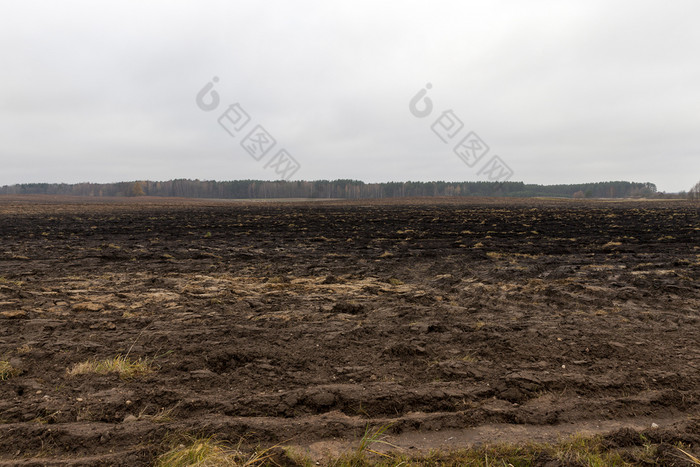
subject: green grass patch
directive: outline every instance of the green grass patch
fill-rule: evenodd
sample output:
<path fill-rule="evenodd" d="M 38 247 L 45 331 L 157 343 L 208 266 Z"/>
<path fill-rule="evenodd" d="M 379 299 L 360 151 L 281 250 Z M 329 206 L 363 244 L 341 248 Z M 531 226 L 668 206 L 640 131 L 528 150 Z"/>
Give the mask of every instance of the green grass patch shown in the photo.
<path fill-rule="evenodd" d="M 556 443 L 487 444 L 467 449 L 446 451 L 438 450 L 410 455 L 395 452 L 396 447 L 387 441 L 387 435 L 390 425 L 372 428 L 368 426 L 355 448 L 337 457 L 323 460 L 323 465 L 334 467 L 363 467 L 436 466 L 453 467 L 464 466 L 487 467 L 525 467 L 545 465 L 560 465 L 588 467 L 628 467 L 640 465 L 666 465 L 657 445 L 650 443 L 618 450 L 609 447 L 602 435 L 592 436 L 576 435 Z M 312 467 L 318 464 L 299 449 L 292 447 L 280 448 L 276 446 L 244 452 L 240 448 L 209 438 L 191 438 L 177 445 L 157 459 L 155 465 L 160 467 L 181 466 L 266 466 L 278 465 Z M 700 465 L 700 460 L 691 452 L 690 447 L 676 443 L 677 459 L 693 465 Z M 275 449 L 284 453 L 284 462 L 273 454 Z"/>
<path fill-rule="evenodd" d="M 635 451 L 627 451 L 624 456 L 618 452 L 605 447 L 602 436 L 587 437 L 583 436 L 574 436 L 555 444 L 534 443 L 518 444 L 503 443 L 479 446 L 469 449 L 449 451 L 432 451 L 427 454 L 411 456 L 389 452 L 379 452 L 371 447 L 377 443 L 385 443 L 383 436 L 388 426 L 367 431 L 355 450 L 329 463 L 334 467 L 353 467 L 376 466 L 388 467 L 409 466 L 430 466 L 521 467 L 537 466 L 546 464 L 594 467 L 625 467 L 653 462 L 655 455 L 655 446 L 640 447 Z M 314 465 L 308 460 L 298 465 Z"/>

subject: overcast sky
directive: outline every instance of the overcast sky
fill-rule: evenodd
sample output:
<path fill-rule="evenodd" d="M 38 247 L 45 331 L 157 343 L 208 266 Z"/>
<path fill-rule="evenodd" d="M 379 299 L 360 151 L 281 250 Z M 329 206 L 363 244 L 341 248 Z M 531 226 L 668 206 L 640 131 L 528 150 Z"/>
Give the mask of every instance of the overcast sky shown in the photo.
<path fill-rule="evenodd" d="M 511 180 L 548 184 L 614 180 L 651 181 L 664 191 L 687 190 L 700 179 L 700 1 L 363 1 L 339 2 L 319 1 L 19 1 L 3 1 L 0 22 L 0 185 L 31 182 L 106 182 L 141 179 L 279 179 L 268 162 L 283 148 L 301 165 L 292 179 L 360 179 L 368 182 L 400 180 L 486 180 L 479 168 L 496 154 L 513 172 Z M 473 130 L 490 149 L 484 158 L 470 168 L 453 151 L 456 142 Z M 258 162 L 240 144 L 255 125 L 261 125 L 277 142 Z M 431 127 L 448 110 L 463 122 L 463 129 L 445 144 Z M 217 121 L 236 103 L 251 119 L 239 132 L 230 134 Z M 431 114 L 419 119 L 409 109 L 409 101 L 430 82 Z M 209 111 L 197 106 L 197 95 L 212 79 L 220 104 Z M 199 101 L 214 107 L 209 91 Z"/>

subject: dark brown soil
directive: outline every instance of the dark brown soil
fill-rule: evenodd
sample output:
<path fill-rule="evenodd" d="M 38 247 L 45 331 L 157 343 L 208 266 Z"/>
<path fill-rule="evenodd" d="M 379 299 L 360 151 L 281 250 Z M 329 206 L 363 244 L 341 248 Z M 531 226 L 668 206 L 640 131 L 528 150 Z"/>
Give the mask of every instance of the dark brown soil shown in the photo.
<path fill-rule="evenodd" d="M 282 442 L 303 446 L 335 437 L 351 440 L 370 425 L 392 422 L 391 436 L 473 429 L 480 426 L 567 427 L 597 423 L 617 428 L 609 442 L 627 444 L 620 420 L 657 421 L 669 441 L 674 435 L 697 452 L 700 399 L 700 206 L 682 202 L 579 202 L 532 200 L 417 200 L 382 202 L 253 203 L 148 199 L 104 202 L 26 197 L 0 199 L 0 357 L 22 372 L 0 383 L 0 463 L 150 464 L 174 433 L 214 434 L 222 439 L 268 444 Z M 153 373 L 125 380 L 114 374 L 69 376 L 66 370 L 78 362 L 124 355 L 153 360 Z"/>

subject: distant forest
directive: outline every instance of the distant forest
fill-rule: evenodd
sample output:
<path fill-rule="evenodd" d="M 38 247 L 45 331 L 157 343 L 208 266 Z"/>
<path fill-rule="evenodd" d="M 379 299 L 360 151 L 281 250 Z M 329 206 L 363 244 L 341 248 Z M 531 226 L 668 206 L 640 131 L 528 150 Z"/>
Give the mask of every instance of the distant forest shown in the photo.
<path fill-rule="evenodd" d="M 538 197 L 596 198 L 666 197 L 671 196 L 658 192 L 655 184 L 618 181 L 578 184 L 547 185 L 527 184 L 520 182 L 401 182 L 367 183 L 355 180 L 283 181 L 242 180 L 232 181 L 213 181 L 178 179 L 167 181 L 138 181 L 100 184 L 94 183 L 63 184 L 43 183 L 21 184 L 0 187 L 0 194 L 30 194 L 92 196 L 96 197 L 113 196 L 146 196 L 235 199 L 266 198 L 345 198 L 349 199 L 454 196 Z"/>

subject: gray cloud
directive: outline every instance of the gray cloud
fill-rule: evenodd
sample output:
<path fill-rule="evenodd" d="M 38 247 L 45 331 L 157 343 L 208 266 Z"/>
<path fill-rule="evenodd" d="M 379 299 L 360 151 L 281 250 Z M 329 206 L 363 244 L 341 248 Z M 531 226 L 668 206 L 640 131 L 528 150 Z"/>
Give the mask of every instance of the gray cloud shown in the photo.
<path fill-rule="evenodd" d="M 206 178 L 272 178 L 274 174 L 252 159 L 215 121 L 228 104 L 238 102 L 301 163 L 298 178 L 356 178 L 368 181 L 399 180 L 478 180 L 477 171 L 464 165 L 429 129 L 438 113 L 449 108 L 484 139 L 515 171 L 513 179 L 537 183 L 581 182 L 620 179 L 656 182 L 663 191 L 687 190 L 699 179 L 700 33 L 695 24 L 700 5 L 691 1 L 456 2 L 327 2 L 267 2 L 116 2 L 111 4 L 83 1 L 10 3 L 0 20 L 0 126 L 2 134 L 0 184 L 46 181 L 113 181 L 129 179 Z M 429 81 L 436 112 L 427 119 L 417 119 L 408 112 L 408 100 Z M 207 113 L 196 108 L 194 96 L 214 76 L 219 76 L 220 109 Z"/>

